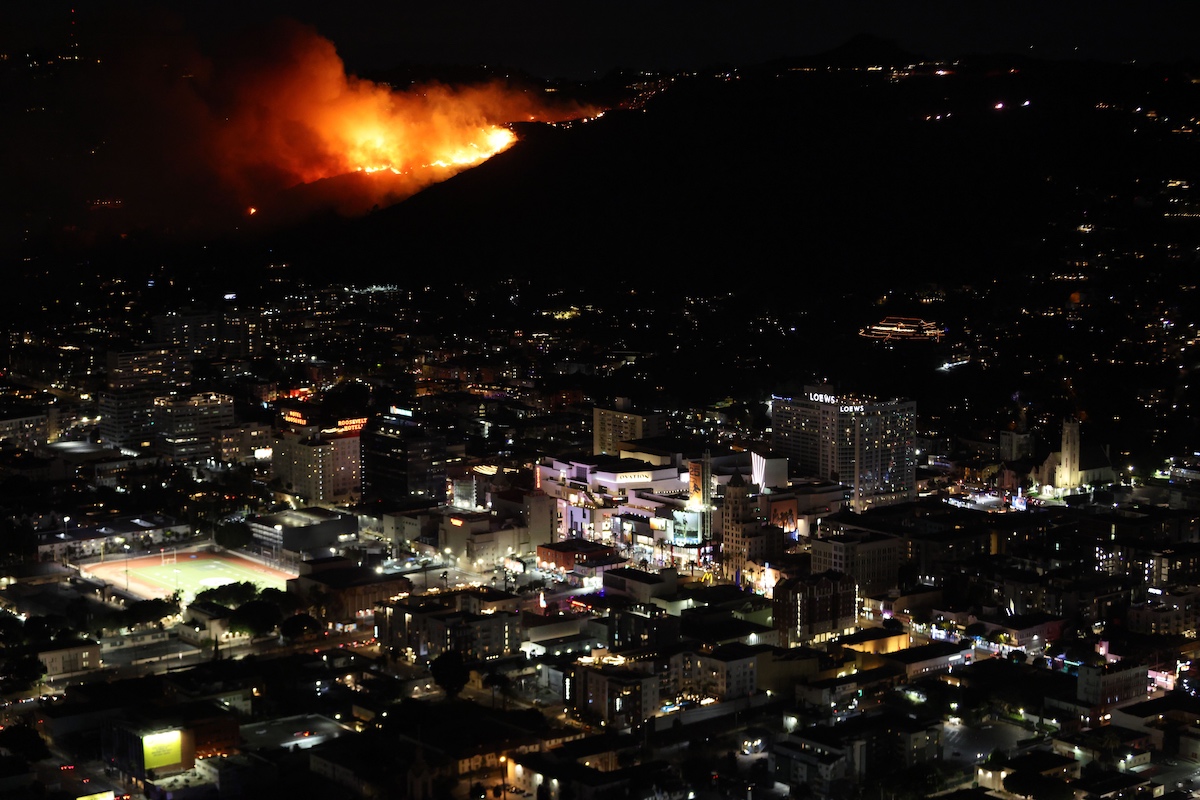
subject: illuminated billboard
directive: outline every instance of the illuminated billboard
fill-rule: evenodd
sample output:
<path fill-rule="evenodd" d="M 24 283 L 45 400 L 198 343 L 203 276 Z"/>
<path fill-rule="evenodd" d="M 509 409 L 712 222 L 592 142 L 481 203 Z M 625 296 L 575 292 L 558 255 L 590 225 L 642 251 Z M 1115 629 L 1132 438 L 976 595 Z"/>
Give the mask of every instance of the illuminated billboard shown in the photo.
<path fill-rule="evenodd" d="M 769 512 L 770 524 L 783 529 L 786 533 L 795 534 L 798 528 L 797 522 L 800 517 L 797 498 L 789 497 L 779 500 L 769 501 Z"/>
<path fill-rule="evenodd" d="M 696 507 L 700 507 L 704 505 L 709 501 L 705 491 L 703 462 L 699 461 L 690 461 L 688 465 L 689 505 Z"/>
<path fill-rule="evenodd" d="M 76 797 L 76 800 L 115 800 L 115 793 L 112 789 L 107 791 Z"/>
<path fill-rule="evenodd" d="M 144 770 L 151 770 L 178 764 L 182 761 L 182 738 L 180 729 L 147 735 L 142 738 L 143 744 Z"/>

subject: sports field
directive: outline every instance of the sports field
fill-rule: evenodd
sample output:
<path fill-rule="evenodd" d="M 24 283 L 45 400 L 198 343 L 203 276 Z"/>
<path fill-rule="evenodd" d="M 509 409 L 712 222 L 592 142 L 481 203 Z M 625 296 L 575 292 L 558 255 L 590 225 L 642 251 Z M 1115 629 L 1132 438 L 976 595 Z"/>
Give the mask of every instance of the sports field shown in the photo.
<path fill-rule="evenodd" d="M 130 593 L 145 599 L 167 597 L 178 589 L 186 602 L 202 590 L 234 582 L 253 582 L 261 588 L 271 587 L 285 590 L 286 580 L 295 576 L 231 554 L 168 552 L 126 560 L 120 557 L 98 564 L 92 564 L 82 568 L 82 573 L 105 581 L 119 589 L 127 588 Z"/>

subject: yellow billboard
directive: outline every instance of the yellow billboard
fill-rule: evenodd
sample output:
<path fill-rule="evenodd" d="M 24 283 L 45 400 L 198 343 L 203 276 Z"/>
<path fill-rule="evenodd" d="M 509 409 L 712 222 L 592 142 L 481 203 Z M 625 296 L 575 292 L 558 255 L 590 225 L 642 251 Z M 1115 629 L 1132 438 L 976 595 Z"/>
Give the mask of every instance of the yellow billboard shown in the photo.
<path fill-rule="evenodd" d="M 182 739 L 180 729 L 143 736 L 143 742 L 144 770 L 150 770 L 178 764 L 182 761 Z"/>
<path fill-rule="evenodd" d="M 77 797 L 76 800 L 115 800 L 115 792 L 112 790 Z"/>

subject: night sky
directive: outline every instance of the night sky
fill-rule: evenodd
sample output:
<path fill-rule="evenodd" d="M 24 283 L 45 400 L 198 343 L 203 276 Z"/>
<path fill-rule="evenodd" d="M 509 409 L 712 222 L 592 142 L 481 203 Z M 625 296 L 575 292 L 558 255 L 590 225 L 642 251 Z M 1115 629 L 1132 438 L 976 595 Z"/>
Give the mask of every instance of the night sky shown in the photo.
<path fill-rule="evenodd" d="M 753 66 L 767 61 L 827 52 L 862 34 L 889 41 L 920 58 L 945 59 L 982 54 L 1017 54 L 1037 59 L 1200 62 L 1194 38 L 1200 27 L 1200 2 L 919 3 L 678 0 L 633 2 L 451 2 L 335 3 L 313 0 L 184 3 L 144 2 L 69 3 L 51 0 L 0 7 L 0 51 L 9 126 L 0 136 L 0 166 L 19 191 L 0 198 L 0 255 L 50 233 L 65 241 L 115 235 L 140 225 L 174 233 L 239 225 L 248 208 L 262 205 L 262 189 L 296 185 L 300 179 L 278 165 L 233 159 L 217 140 L 231 138 L 272 85 L 261 76 L 286 68 L 291 40 L 328 40 L 329 56 L 343 60 L 346 73 L 373 80 L 391 80 L 407 66 L 489 65 L 488 74 L 504 79 L 508 69 L 542 78 L 595 79 L 615 69 L 656 71 Z M 120 213 L 93 214 L 91 208 L 115 198 L 123 203 Z M 84 68 L 74 69 L 55 60 L 74 52 Z M 242 138 L 276 152 L 262 134 Z M 295 81 L 316 85 L 301 71 Z"/>
<path fill-rule="evenodd" d="M 834 2 L 705 0 L 577 2 L 534 0 L 504 3 L 470 1 L 456 2 L 333 3 L 311 0 L 240 3 L 221 1 L 200 3 L 103 3 L 75 9 L 81 39 L 120 41 L 141 27 L 144 32 L 186 32 L 201 39 L 227 36 L 281 14 L 311 24 L 334 42 L 350 68 L 357 70 L 385 69 L 399 62 L 506 65 L 544 77 L 588 77 L 618 67 L 655 70 L 726 63 L 742 64 L 827 50 L 860 33 L 887 38 L 917 54 L 939 57 L 998 52 L 1021 53 L 1047 58 L 1182 60 L 1195 58 L 1200 9 L 1195 1 L 1134 3 L 1129 1 L 981 3 L 971 2 Z M 54 40 L 74 3 L 5 4 L 0 40 L 8 50 Z"/>

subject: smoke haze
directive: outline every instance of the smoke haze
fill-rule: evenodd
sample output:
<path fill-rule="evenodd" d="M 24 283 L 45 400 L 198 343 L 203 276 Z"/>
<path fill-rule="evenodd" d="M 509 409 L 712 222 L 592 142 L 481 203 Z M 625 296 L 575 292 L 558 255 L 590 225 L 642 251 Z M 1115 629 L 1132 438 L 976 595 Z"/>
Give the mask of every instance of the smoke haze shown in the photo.
<path fill-rule="evenodd" d="M 87 211 L 65 229 L 77 235 L 114 234 L 145 228 L 171 233 L 207 233 L 241 225 L 289 222 L 321 210 L 353 215 L 395 202 L 500 152 L 515 140 L 505 123 L 579 116 L 582 109 L 549 105 L 541 88 L 516 86 L 503 81 L 467 86 L 431 84 L 397 88 L 348 75 L 333 43 L 311 28 L 289 20 L 276 21 L 254 35 L 201 47 L 174 22 L 157 18 L 115 38 L 110 57 L 88 65 L 68 82 L 65 119 L 69 130 L 50 137 L 34 126 L 27 150 L 55 148 L 37 181 L 47 190 Z"/>

